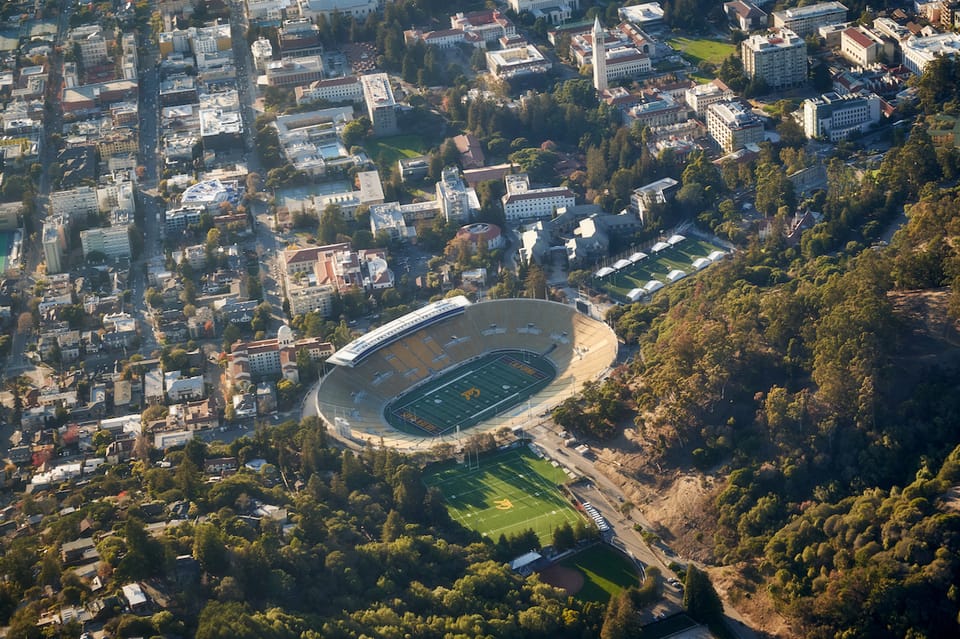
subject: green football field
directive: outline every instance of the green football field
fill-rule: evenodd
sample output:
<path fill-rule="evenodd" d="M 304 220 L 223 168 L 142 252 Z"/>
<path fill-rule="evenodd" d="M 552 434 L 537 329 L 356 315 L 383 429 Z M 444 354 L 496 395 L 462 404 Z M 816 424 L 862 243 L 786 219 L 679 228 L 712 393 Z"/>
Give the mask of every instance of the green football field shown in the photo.
<path fill-rule="evenodd" d="M 513 408 L 548 385 L 557 376 L 554 367 L 546 358 L 532 353 L 517 351 L 500 351 L 455 368 L 432 381 L 400 396 L 385 407 L 385 419 L 398 430 L 419 435 L 439 435 L 452 433 L 458 425 L 462 430 Z"/>
<path fill-rule="evenodd" d="M 457 464 L 426 476 L 424 480 L 427 485 L 437 487 L 443 493 L 450 516 L 466 527 L 495 540 L 502 534 L 509 536 L 529 528 L 535 531 L 543 544 L 551 544 L 553 530 L 566 521 L 572 525 L 583 520 L 557 486 L 568 479 L 562 470 L 537 457 L 527 447 L 507 451 L 491 457 L 480 457 L 478 470 L 468 470 L 464 464 Z"/>

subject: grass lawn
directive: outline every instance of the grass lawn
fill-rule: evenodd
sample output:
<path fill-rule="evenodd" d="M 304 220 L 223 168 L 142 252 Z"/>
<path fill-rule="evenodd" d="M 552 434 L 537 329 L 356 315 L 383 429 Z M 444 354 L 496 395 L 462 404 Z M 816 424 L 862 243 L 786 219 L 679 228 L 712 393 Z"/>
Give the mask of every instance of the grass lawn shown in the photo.
<path fill-rule="evenodd" d="M 584 585 L 576 595 L 579 600 L 606 603 L 614 595 L 626 588 L 639 585 L 639 576 L 631 562 L 628 558 L 604 544 L 597 544 L 562 561 L 560 565 L 582 572 L 585 577 Z"/>
<path fill-rule="evenodd" d="M 702 61 L 707 61 L 719 66 L 727 57 L 735 51 L 735 46 L 729 43 L 706 39 L 693 39 L 685 37 L 677 37 L 668 40 L 668 44 L 696 64 Z"/>
<path fill-rule="evenodd" d="M 424 144 L 423 140 L 420 136 L 412 135 L 400 135 L 386 138 L 371 139 L 366 142 L 365 148 L 369 156 L 380 166 L 394 166 L 399 159 L 416 157 L 423 154 Z"/>
<path fill-rule="evenodd" d="M 537 457 L 525 447 L 480 459 L 480 469 L 470 471 L 462 464 L 451 465 L 424 477 L 425 484 L 441 489 L 451 517 L 465 526 L 495 541 L 502 534 L 509 535 L 531 528 L 536 532 L 543 544 L 551 544 L 553 529 L 565 521 L 573 525 L 582 518 L 556 486 L 568 479 L 562 470 Z"/>

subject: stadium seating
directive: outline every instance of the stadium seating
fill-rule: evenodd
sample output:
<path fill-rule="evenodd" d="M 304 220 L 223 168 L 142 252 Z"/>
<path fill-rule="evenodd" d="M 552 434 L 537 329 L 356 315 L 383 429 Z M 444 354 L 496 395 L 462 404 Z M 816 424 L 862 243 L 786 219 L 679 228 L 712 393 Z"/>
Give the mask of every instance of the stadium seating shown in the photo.
<path fill-rule="evenodd" d="M 389 401 L 447 369 L 490 352 L 503 349 L 524 349 L 546 355 L 558 371 L 555 381 L 531 398 L 528 407 L 512 411 L 474 427 L 483 430 L 527 422 L 530 409 L 541 415 L 583 387 L 583 383 L 601 376 L 615 362 L 618 344 L 616 336 L 607 325 L 578 313 L 573 307 L 542 300 L 510 299 L 488 301 L 468 306 L 464 314 L 414 332 L 403 339 L 371 355 L 355 367 L 335 366 L 323 379 L 318 398 L 320 413 L 331 425 L 338 416 L 350 423 L 351 437 L 408 449 L 426 449 L 438 440 L 434 437 L 404 433 L 388 425 L 383 417 L 384 408 Z"/>

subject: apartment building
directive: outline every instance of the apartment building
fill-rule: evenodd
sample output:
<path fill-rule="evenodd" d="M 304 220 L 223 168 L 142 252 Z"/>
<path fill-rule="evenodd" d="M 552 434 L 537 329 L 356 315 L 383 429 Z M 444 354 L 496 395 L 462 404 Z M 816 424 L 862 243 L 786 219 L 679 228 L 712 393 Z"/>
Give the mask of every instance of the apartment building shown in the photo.
<path fill-rule="evenodd" d="M 131 254 L 129 228 L 126 224 L 112 227 L 88 229 L 80 232 L 80 239 L 85 259 L 93 252 L 101 253 L 109 259 L 129 258 Z"/>

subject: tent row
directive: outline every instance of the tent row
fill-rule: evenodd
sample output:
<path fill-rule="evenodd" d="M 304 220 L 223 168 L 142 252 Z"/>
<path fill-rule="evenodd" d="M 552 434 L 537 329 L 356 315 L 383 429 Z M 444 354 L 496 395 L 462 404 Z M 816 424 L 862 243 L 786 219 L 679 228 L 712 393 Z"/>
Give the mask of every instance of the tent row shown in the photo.
<path fill-rule="evenodd" d="M 648 255 L 642 252 L 635 252 L 630 257 L 617 260 L 612 266 L 604 267 L 598 270 L 594 275 L 598 278 L 602 278 L 634 265 L 640 262 L 648 257 Z"/>
<path fill-rule="evenodd" d="M 627 297 L 631 302 L 635 302 L 643 297 L 652 293 L 664 287 L 664 283 L 657 280 L 650 280 L 642 288 L 635 288 L 627 293 Z"/>

